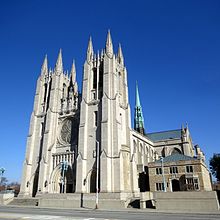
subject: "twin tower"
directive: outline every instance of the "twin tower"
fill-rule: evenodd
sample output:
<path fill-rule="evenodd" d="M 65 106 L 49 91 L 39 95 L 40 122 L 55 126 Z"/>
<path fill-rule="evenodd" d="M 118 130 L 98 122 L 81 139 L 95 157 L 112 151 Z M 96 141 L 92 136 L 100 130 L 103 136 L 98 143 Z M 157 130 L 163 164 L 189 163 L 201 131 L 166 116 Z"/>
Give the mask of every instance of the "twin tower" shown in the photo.
<path fill-rule="evenodd" d="M 119 46 L 117 55 L 114 54 L 112 41 L 110 32 L 108 32 L 105 48 L 101 53 L 95 54 L 93 50 L 92 40 L 90 38 L 87 51 L 86 60 L 84 64 L 82 88 L 82 93 L 78 93 L 78 88 L 76 80 L 76 75 L 75 64 L 73 63 L 70 75 L 63 71 L 62 54 L 60 51 L 54 70 L 49 70 L 46 57 L 42 66 L 41 73 L 38 79 L 33 111 L 31 116 L 30 127 L 27 142 L 26 157 L 25 157 L 21 187 L 20 196 L 39 196 L 43 194 L 60 193 L 92 193 L 96 191 L 97 180 L 100 193 L 131 193 L 137 191 L 138 187 L 135 179 L 138 173 L 134 173 L 135 165 L 131 163 L 131 127 L 130 108 L 128 98 L 127 73 L 124 62 L 121 46 Z M 140 106 L 136 106 L 137 110 L 136 116 L 138 121 L 135 125 L 136 129 L 143 133 L 143 125 L 142 114 Z M 97 164 L 99 168 L 97 177 Z"/>

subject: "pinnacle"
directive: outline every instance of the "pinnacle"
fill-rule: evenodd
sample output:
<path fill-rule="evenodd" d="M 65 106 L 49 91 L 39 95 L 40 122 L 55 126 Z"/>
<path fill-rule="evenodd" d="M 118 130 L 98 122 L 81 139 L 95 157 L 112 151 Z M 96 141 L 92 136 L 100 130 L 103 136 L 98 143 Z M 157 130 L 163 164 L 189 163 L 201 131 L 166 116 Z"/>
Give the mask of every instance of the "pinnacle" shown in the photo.
<path fill-rule="evenodd" d="M 110 30 L 108 30 L 107 38 L 106 43 L 106 53 L 109 55 L 113 55 L 113 46 L 111 37 Z"/>
<path fill-rule="evenodd" d="M 62 55 L 62 50 L 60 49 L 59 53 L 55 67 L 56 72 L 60 72 L 58 73 L 63 72 L 63 68 Z"/>
<path fill-rule="evenodd" d="M 46 53 L 44 60 L 44 61 L 41 68 L 41 74 L 46 74 L 44 75 L 48 74 L 48 64 L 47 55 Z"/>
<path fill-rule="evenodd" d="M 88 46 L 87 53 L 87 61 L 91 61 L 92 57 L 94 52 L 93 51 L 92 39 L 90 35 Z"/>
<path fill-rule="evenodd" d="M 71 82 L 74 84 L 76 80 L 76 71 L 75 64 L 75 60 L 73 60 L 71 71 L 70 76 L 71 78 Z"/>
<path fill-rule="evenodd" d="M 124 62 L 124 60 L 122 50 L 121 45 L 119 42 L 118 53 L 117 57 L 119 62 L 119 63 L 123 64 Z"/>

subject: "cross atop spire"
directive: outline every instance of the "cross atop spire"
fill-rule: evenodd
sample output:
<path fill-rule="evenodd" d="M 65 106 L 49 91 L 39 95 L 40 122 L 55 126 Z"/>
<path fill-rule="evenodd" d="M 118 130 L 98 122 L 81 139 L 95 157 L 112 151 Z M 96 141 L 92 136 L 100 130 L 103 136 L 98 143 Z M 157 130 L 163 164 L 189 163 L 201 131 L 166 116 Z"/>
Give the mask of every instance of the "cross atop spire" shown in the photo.
<path fill-rule="evenodd" d="M 91 36 L 90 36 L 87 50 L 87 61 L 90 62 L 92 61 L 93 55 L 94 54 L 92 40 Z"/>
<path fill-rule="evenodd" d="M 59 74 L 63 72 L 63 68 L 62 55 L 62 50 L 60 49 L 59 53 L 55 67 L 55 71 Z"/>
<path fill-rule="evenodd" d="M 44 61 L 41 68 L 41 74 L 44 75 L 42 74 L 47 75 L 48 73 L 48 64 L 47 55 L 45 55 Z"/>
<path fill-rule="evenodd" d="M 106 54 L 111 58 L 113 55 L 113 46 L 111 37 L 110 30 L 108 30 L 107 38 L 106 43 L 106 48 L 105 46 L 106 52 Z"/>
<path fill-rule="evenodd" d="M 139 95 L 138 86 L 137 81 L 136 84 L 136 93 L 135 108 L 135 114 L 134 125 L 134 129 L 140 133 L 142 134 L 146 133 L 144 131 L 144 119 L 142 111 L 142 107 L 141 107 Z"/>

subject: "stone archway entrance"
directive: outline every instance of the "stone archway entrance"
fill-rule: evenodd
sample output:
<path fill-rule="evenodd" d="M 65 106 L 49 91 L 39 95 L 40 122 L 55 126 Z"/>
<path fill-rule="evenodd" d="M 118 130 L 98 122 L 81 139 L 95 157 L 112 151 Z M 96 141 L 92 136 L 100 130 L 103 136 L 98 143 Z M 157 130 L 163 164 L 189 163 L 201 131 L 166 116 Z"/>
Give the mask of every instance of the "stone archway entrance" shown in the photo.
<path fill-rule="evenodd" d="M 62 173 L 61 164 L 58 164 L 58 165 L 54 170 L 52 174 L 51 181 L 50 193 L 63 193 L 61 192 L 68 193 L 74 193 L 75 191 L 75 187 L 76 181 L 74 171 L 75 170 L 71 168 L 69 164 L 67 171 L 64 174 L 64 180 L 63 180 Z M 63 181 L 63 183 L 61 182 Z M 61 185 L 63 184 L 63 186 Z"/>
<path fill-rule="evenodd" d="M 175 179 L 173 179 L 172 182 L 172 190 L 173 192 L 178 191 L 180 191 L 180 185 L 179 180 Z"/>

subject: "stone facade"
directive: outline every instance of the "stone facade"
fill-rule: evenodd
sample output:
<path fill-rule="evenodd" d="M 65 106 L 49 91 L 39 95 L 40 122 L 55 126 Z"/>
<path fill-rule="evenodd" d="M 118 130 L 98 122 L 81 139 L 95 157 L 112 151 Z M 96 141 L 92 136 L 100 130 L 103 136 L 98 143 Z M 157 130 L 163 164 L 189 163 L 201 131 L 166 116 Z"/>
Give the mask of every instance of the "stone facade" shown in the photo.
<path fill-rule="evenodd" d="M 155 190 L 152 183 L 160 177 L 155 176 L 155 163 L 161 156 L 166 157 L 174 153 L 194 157 L 194 148 L 188 127 L 176 130 L 148 134 L 145 130 L 138 89 L 136 93 L 135 124 L 136 131 L 131 128 L 130 106 L 128 96 L 127 73 L 120 44 L 117 54 L 114 54 L 111 36 L 109 31 L 108 33 L 105 48 L 101 53 L 94 54 L 92 41 L 90 37 L 83 72 L 82 93 L 79 92 L 76 80 L 76 71 L 74 62 L 69 76 L 63 69 L 62 54 L 60 50 L 55 68 L 49 71 L 46 57 L 42 66 L 41 73 L 38 79 L 33 110 L 31 117 L 21 185 L 20 197 L 31 197 L 65 193 L 86 194 L 89 199 L 89 194 L 96 192 L 97 186 L 104 199 L 113 193 L 118 200 L 123 200 L 126 204 L 134 197 L 140 196 L 140 192 Z M 197 160 L 187 161 L 195 166 L 195 174 L 199 176 L 200 189 L 209 190 L 209 182 L 204 182 L 208 175 L 207 168 L 202 160 L 204 156 L 198 147 L 197 150 Z M 177 166 L 181 167 L 187 165 L 181 161 Z"/>
<path fill-rule="evenodd" d="M 169 160 L 164 159 L 163 165 L 160 160 L 148 164 L 149 169 L 150 189 L 152 191 L 164 191 L 164 181 L 166 184 L 166 192 L 183 191 L 210 191 L 212 190 L 209 172 L 203 160 L 189 157 L 178 157 L 181 155 L 172 155 L 167 157 Z M 174 158 L 172 161 L 172 157 Z M 175 161 L 175 157 L 177 158 Z"/>

